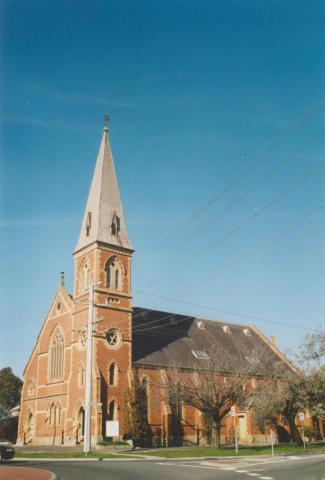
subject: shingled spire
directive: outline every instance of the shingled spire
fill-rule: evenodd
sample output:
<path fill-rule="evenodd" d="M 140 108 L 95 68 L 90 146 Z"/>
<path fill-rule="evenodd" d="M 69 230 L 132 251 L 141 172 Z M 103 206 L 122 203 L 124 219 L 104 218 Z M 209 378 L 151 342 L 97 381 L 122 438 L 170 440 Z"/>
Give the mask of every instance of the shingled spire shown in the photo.
<path fill-rule="evenodd" d="M 95 169 L 87 201 L 78 242 L 74 253 L 95 242 L 100 242 L 119 247 L 123 247 L 127 249 L 133 249 L 129 241 L 125 223 L 123 209 L 109 140 L 107 123 L 105 125 L 103 135 L 97 158 Z M 104 120 L 107 121 L 107 116 Z"/>

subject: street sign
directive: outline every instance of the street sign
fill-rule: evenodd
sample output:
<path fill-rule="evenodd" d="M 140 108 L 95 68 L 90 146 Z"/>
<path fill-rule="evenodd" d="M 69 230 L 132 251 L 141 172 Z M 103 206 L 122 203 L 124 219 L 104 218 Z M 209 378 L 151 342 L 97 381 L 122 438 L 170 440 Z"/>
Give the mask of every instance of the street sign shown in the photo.
<path fill-rule="evenodd" d="M 115 437 L 119 436 L 119 421 L 117 420 L 115 421 L 106 421 L 106 437 Z"/>

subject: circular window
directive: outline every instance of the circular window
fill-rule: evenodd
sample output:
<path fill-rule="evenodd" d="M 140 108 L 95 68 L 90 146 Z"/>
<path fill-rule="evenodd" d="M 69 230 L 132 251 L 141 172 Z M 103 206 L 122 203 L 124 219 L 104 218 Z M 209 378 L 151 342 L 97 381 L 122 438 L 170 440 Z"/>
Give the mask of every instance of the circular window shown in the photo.
<path fill-rule="evenodd" d="M 112 346 L 117 346 L 120 341 L 120 336 L 117 330 L 115 329 L 111 329 L 106 332 L 106 339 L 109 345 Z"/>

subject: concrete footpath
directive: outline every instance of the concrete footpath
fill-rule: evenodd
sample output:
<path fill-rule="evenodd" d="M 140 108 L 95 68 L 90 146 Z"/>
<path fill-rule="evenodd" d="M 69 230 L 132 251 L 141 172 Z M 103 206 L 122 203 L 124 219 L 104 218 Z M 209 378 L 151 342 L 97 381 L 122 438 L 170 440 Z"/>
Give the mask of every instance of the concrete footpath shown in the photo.
<path fill-rule="evenodd" d="M 52 472 L 47 470 L 31 468 L 27 467 L 14 467 L 14 468 L 4 465 L 0 465 L 0 480 L 56 480 L 56 475 Z"/>

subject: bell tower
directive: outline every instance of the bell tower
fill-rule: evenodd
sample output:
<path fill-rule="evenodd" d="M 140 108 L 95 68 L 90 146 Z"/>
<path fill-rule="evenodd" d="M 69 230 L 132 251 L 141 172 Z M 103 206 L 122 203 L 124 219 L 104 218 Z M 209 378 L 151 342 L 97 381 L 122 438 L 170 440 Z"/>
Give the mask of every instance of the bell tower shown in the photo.
<path fill-rule="evenodd" d="M 131 261 L 133 250 L 128 237 L 121 199 L 109 139 L 108 117 L 105 115 L 105 125 L 81 226 L 78 242 L 73 254 L 75 261 L 74 294 L 75 309 L 74 320 L 75 341 L 78 346 L 78 336 L 86 330 L 89 295 L 89 286 L 94 285 L 93 371 L 92 394 L 93 403 L 91 427 L 93 442 L 106 436 L 105 426 L 107 420 L 119 420 L 119 436 L 123 435 L 123 424 L 124 396 L 127 380 L 132 364 L 131 342 L 132 338 Z"/>

